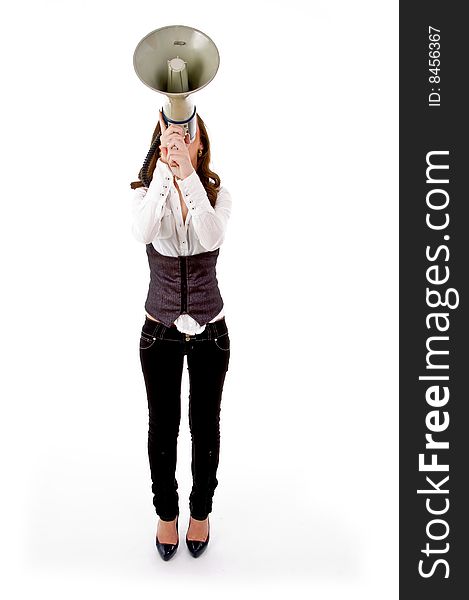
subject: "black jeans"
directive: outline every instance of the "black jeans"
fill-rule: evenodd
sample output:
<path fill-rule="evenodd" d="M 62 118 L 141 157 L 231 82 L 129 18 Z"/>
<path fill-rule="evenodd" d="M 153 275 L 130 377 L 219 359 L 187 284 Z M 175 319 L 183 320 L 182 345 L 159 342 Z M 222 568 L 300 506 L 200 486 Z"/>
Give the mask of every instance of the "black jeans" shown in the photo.
<path fill-rule="evenodd" d="M 220 411 L 222 392 L 230 356 L 230 340 L 225 318 L 207 324 L 203 333 L 190 335 L 180 332 L 174 325 L 170 327 L 145 317 L 140 339 L 140 357 L 147 394 L 149 414 L 148 451 L 152 483 L 153 504 L 160 519 L 168 521 L 173 520 L 179 513 L 178 483 L 175 476 L 177 456 L 177 440 L 179 433 L 181 409 L 181 389 L 184 355 L 187 354 L 187 366 L 189 373 L 189 420 L 192 443 L 192 459 L 191 466 L 193 483 L 189 501 L 190 514 L 194 519 L 204 520 L 212 510 L 212 499 L 218 483 L 216 476 L 219 460 L 220 438 Z"/>

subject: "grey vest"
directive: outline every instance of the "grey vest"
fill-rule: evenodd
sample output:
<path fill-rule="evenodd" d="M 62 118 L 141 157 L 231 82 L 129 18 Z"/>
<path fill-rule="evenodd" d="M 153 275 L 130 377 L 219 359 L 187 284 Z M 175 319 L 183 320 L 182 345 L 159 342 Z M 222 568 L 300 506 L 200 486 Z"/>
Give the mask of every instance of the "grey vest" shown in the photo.
<path fill-rule="evenodd" d="M 150 282 L 145 307 L 148 313 L 169 327 L 183 313 L 187 313 L 201 325 L 208 323 L 222 310 L 224 303 L 218 287 L 218 283 L 216 275 L 216 265 L 219 252 L 219 248 L 214 250 L 192 255 L 174 257 L 160 254 L 150 242 L 146 247 L 150 269 Z"/>

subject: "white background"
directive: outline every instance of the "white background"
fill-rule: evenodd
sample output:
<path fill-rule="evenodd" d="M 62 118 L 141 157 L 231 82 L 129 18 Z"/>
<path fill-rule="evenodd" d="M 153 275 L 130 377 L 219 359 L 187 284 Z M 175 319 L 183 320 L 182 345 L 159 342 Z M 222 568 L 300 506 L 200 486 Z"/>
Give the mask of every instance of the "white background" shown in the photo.
<path fill-rule="evenodd" d="M 398 562 L 397 398 L 398 288 L 398 3 L 387 1 L 192 2 L 21 1 L 3 12 L 1 29 L 2 83 L 2 300 L 1 323 L 3 354 L 1 439 L 2 477 L 2 586 L 11 586 L 7 598 L 46 595 L 50 598 L 150 597 L 160 593 L 206 599 L 239 597 L 239 592 L 262 598 L 377 599 L 397 598 Z M 231 338 L 231 358 L 222 401 L 220 462 L 211 523 L 211 542 L 204 556 L 194 561 L 185 546 L 190 486 L 190 437 L 188 425 L 188 372 L 184 371 L 177 474 L 181 508 L 179 552 L 168 564 L 161 561 L 154 546 L 157 518 L 153 509 L 147 453 L 147 403 L 137 349 L 149 276 L 145 246 L 131 237 L 131 187 L 147 153 L 163 96 L 144 86 L 133 71 L 132 55 L 139 40 L 153 29 L 172 24 L 190 25 L 207 33 L 216 43 L 222 60 L 214 81 L 192 98 L 209 129 L 214 168 L 233 197 L 233 212 L 218 263 L 218 277 Z"/>

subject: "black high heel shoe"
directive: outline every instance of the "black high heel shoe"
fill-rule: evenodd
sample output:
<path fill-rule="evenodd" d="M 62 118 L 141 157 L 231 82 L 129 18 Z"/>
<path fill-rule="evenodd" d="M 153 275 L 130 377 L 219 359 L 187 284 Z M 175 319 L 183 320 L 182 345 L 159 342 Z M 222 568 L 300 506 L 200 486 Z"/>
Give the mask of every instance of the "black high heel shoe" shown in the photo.
<path fill-rule="evenodd" d="M 163 560 L 168 561 L 175 553 L 178 547 L 179 543 L 179 532 L 178 535 L 178 539 L 176 544 L 164 543 L 160 543 L 156 534 L 156 546 L 159 553 Z M 178 520 L 179 514 L 176 521 L 176 528 L 178 533 Z"/>
<path fill-rule="evenodd" d="M 186 543 L 189 550 L 192 556 L 196 558 L 202 554 L 206 548 L 208 544 L 210 537 L 210 522 L 208 522 L 208 532 L 207 537 L 205 541 L 193 540 L 188 540 L 186 532 Z"/>

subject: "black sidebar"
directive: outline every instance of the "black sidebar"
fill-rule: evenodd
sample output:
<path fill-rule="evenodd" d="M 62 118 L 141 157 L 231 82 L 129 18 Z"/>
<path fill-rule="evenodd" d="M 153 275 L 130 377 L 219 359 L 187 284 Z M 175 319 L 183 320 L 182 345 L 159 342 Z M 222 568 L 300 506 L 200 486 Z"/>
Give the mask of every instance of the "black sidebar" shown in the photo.
<path fill-rule="evenodd" d="M 459 600 L 469 596 L 469 539 L 468 522 L 469 500 L 469 397 L 466 380 L 469 376 L 468 320 L 469 234 L 468 206 L 469 144 L 468 118 L 469 24 L 463 15 L 468 6 L 463 2 L 430 2 L 400 2 L 400 86 L 399 90 L 400 130 L 400 421 L 400 598 L 421 600 Z"/>

